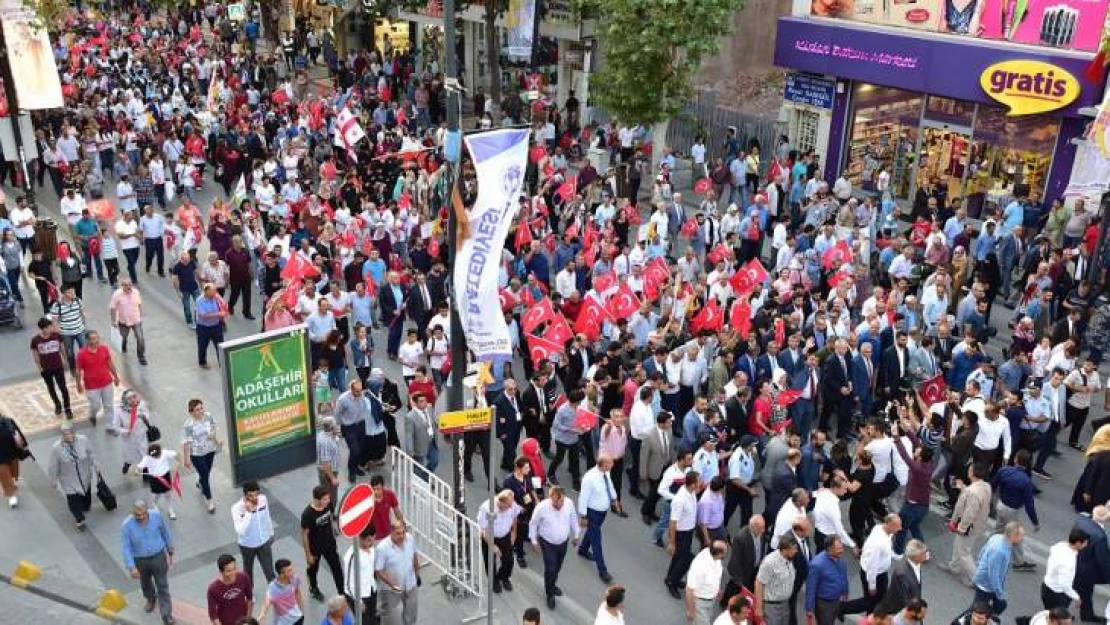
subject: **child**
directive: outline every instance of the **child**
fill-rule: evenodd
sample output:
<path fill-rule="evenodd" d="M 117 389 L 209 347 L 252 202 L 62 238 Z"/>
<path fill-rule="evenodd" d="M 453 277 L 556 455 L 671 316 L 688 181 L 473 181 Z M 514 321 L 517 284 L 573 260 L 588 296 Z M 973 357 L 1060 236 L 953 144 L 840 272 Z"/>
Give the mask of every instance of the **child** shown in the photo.
<path fill-rule="evenodd" d="M 110 285 L 114 289 L 117 285 L 117 279 L 120 271 L 118 259 L 119 255 L 117 242 L 109 233 L 106 228 L 100 228 L 100 256 L 106 268 Z"/>
<path fill-rule="evenodd" d="M 147 455 L 143 457 L 136 466 L 136 471 L 144 476 L 150 489 L 154 505 L 161 510 L 163 501 L 169 518 L 174 521 L 177 517 L 172 505 L 174 473 L 173 469 L 176 463 L 177 452 L 173 450 L 163 450 L 160 444 L 154 443 L 149 446 Z"/>
<path fill-rule="evenodd" d="M 329 382 L 329 372 L 330 366 L 326 358 L 321 358 L 318 362 L 317 369 L 314 374 L 313 379 L 317 409 L 317 414 L 330 414 L 332 410 L 331 393 L 331 388 Z"/>

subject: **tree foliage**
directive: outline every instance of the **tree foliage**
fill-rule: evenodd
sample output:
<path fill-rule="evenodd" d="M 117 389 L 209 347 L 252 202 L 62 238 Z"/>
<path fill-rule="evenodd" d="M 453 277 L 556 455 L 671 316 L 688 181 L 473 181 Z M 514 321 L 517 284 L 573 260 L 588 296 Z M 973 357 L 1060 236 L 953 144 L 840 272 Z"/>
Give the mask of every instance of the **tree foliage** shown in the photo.
<path fill-rule="evenodd" d="M 650 124 L 668 120 L 679 111 L 692 92 L 691 80 L 705 57 L 719 52 L 722 37 L 730 33 L 732 14 L 743 7 L 744 0 L 578 0 L 577 7 L 580 16 L 587 14 L 598 19 L 598 37 L 604 60 L 590 81 L 591 94 L 604 109 L 625 122 Z"/>

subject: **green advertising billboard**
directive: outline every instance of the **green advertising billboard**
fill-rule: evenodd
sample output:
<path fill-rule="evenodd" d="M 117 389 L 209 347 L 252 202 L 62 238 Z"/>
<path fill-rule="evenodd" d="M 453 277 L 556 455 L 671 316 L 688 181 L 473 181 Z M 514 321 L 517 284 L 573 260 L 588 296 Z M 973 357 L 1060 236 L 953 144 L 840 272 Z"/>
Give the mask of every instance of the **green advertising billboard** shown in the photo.
<path fill-rule="evenodd" d="M 314 416 L 307 336 L 302 325 L 224 343 L 220 347 L 223 355 L 225 391 L 233 465 L 237 482 L 276 474 L 314 461 L 315 448 Z"/>

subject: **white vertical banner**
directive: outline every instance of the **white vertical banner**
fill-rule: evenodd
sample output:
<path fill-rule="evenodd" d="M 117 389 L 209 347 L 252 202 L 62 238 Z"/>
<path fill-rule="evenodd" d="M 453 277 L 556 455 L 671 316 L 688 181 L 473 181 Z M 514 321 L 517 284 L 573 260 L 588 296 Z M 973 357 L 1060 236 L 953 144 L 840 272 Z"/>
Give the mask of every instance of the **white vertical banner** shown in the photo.
<path fill-rule="evenodd" d="M 508 55 L 512 57 L 531 59 L 533 50 L 535 31 L 536 8 L 537 0 L 509 0 L 509 6 L 505 16 L 506 24 L 508 31 Z"/>
<path fill-rule="evenodd" d="M 519 198 L 528 157 L 529 131 L 525 129 L 504 129 L 466 137 L 465 142 L 473 160 L 477 175 L 478 192 L 475 204 L 467 213 L 468 227 L 458 241 L 454 267 L 454 290 L 464 334 L 468 347 L 480 361 L 501 357 L 511 357 L 511 338 L 499 304 L 498 281 L 504 244 L 511 224 L 519 209 Z"/>
<path fill-rule="evenodd" d="M 63 108 L 64 102 L 60 80 L 52 46 L 47 32 L 38 21 L 36 14 L 19 0 L 3 0 L 0 4 L 0 17 L 19 107 L 22 110 L 37 110 Z"/>

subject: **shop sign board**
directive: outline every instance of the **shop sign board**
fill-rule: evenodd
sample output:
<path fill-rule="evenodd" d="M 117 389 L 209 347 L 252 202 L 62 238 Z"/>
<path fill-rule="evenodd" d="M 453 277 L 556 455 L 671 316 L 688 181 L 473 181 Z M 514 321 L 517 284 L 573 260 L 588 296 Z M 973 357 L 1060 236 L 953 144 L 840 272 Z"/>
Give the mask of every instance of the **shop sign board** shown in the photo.
<path fill-rule="evenodd" d="M 984 70 L 980 76 L 980 85 L 988 96 L 1007 107 L 1009 116 L 1029 115 L 1057 110 L 1075 101 L 1081 90 L 1079 81 L 1067 70 L 1048 63 L 1032 60 L 1009 60 L 993 64 Z"/>
<path fill-rule="evenodd" d="M 787 101 L 817 108 L 832 109 L 835 92 L 835 81 L 825 77 L 799 72 L 788 72 L 785 77 L 784 98 Z"/>

